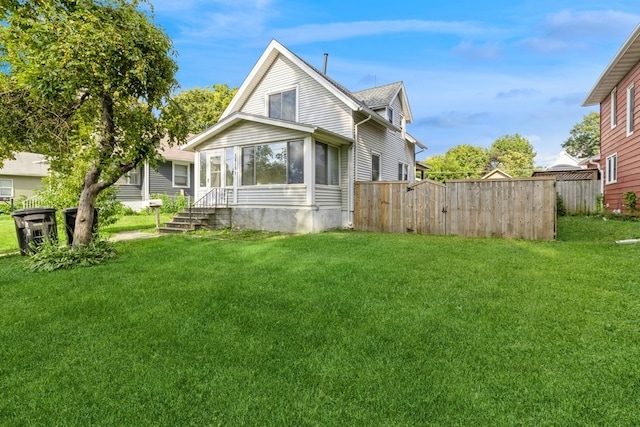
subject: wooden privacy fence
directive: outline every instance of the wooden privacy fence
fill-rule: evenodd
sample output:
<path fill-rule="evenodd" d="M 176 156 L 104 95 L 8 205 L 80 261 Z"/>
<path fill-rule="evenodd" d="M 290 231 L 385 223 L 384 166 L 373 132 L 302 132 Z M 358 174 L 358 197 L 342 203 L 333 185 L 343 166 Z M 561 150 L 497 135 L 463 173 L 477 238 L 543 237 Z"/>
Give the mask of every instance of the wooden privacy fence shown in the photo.
<path fill-rule="evenodd" d="M 428 180 L 412 185 L 402 182 L 357 182 L 355 189 L 356 197 L 354 227 L 359 230 L 402 233 L 413 232 L 424 234 L 452 234 L 468 237 L 495 237 L 540 240 L 554 240 L 556 231 L 556 182 L 553 177 L 500 180 L 454 180 L 443 184 Z"/>
<path fill-rule="evenodd" d="M 597 212 L 597 202 L 598 198 L 601 193 L 601 180 L 570 180 L 568 181 L 557 181 L 557 192 L 562 198 L 565 212 L 570 215 L 584 215 Z"/>

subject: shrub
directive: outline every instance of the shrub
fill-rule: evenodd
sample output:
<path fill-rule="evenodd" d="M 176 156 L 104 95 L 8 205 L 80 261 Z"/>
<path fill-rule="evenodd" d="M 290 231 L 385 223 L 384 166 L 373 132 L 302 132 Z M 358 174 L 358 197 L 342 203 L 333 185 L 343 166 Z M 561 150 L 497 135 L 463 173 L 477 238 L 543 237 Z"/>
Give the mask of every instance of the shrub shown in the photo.
<path fill-rule="evenodd" d="M 186 196 L 182 195 L 178 195 L 170 196 L 165 193 L 163 194 L 155 194 L 151 195 L 151 199 L 158 199 L 162 200 L 162 205 L 160 209 L 160 213 L 174 214 L 184 209 L 188 206 L 189 200 Z"/>
<path fill-rule="evenodd" d="M 625 201 L 625 209 L 630 212 L 635 212 L 636 210 L 637 197 L 636 193 L 632 191 L 628 191 L 623 194 L 623 197 Z"/>
<path fill-rule="evenodd" d="M 117 253 L 112 243 L 101 239 L 96 239 L 89 245 L 76 248 L 47 241 L 38 247 L 38 251 L 28 258 L 31 271 L 52 271 L 60 269 L 69 269 L 77 267 L 85 267 L 99 264 L 105 261 L 116 257 Z"/>

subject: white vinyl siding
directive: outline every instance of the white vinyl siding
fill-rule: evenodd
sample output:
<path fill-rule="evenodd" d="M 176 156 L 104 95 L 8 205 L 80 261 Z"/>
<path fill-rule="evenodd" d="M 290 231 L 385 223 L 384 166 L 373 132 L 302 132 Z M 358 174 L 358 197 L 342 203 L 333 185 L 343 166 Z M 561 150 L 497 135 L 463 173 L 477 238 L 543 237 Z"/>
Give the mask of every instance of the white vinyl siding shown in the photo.
<path fill-rule="evenodd" d="M 408 182 L 415 182 L 415 177 L 412 171 L 415 163 L 413 151 L 414 149 L 413 145 L 403 140 L 399 132 L 392 132 L 375 123 L 367 122 L 360 126 L 356 156 L 356 181 L 371 181 L 371 153 L 379 153 L 381 156 L 381 175 L 380 179 L 383 181 L 396 181 L 398 178 L 398 162 L 406 162 L 409 166 Z"/>
<path fill-rule="evenodd" d="M 318 184 L 315 188 L 316 198 L 316 205 L 323 207 L 329 206 L 336 207 L 341 206 L 341 199 L 342 193 L 339 188 L 335 188 L 324 186 L 318 186 Z"/>
<path fill-rule="evenodd" d="M 307 186 L 303 184 L 295 184 L 295 185 L 251 186 L 238 188 L 238 204 L 252 206 L 302 206 L 306 205 L 306 200 Z"/>
<path fill-rule="evenodd" d="M 298 123 L 311 124 L 349 138 L 353 137 L 352 120 L 352 111 L 334 95 L 312 78 L 296 66 L 286 58 L 279 56 L 263 79 L 239 110 L 246 113 L 265 116 L 267 95 L 281 91 L 285 88 L 297 87 Z"/>
<path fill-rule="evenodd" d="M 203 151 L 218 148 L 222 148 L 238 146 L 264 144 L 273 142 L 300 139 L 304 139 L 308 134 L 301 132 L 253 122 L 243 122 L 215 138 L 215 144 L 204 142 L 198 149 Z"/>
<path fill-rule="evenodd" d="M 616 183 L 617 181 L 618 166 L 617 163 L 617 153 L 615 153 L 606 158 L 606 184 Z"/>

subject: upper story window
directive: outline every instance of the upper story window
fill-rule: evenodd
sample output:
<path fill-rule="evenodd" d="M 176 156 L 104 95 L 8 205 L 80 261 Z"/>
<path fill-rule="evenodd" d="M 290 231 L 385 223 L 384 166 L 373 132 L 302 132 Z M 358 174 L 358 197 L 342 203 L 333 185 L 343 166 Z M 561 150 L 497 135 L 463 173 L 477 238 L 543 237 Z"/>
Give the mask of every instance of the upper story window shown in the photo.
<path fill-rule="evenodd" d="M 13 197 L 13 180 L 11 179 L 0 179 L 0 198 L 8 198 Z"/>
<path fill-rule="evenodd" d="M 617 153 L 614 154 L 606 158 L 606 183 L 608 184 L 617 182 Z"/>
<path fill-rule="evenodd" d="M 381 116 L 385 118 L 391 123 L 393 123 L 394 116 L 394 112 L 392 108 L 390 107 L 384 107 L 386 108 L 381 108 L 373 110 Z"/>
<path fill-rule="evenodd" d="M 316 175 L 315 180 L 316 184 L 329 185 L 339 185 L 339 157 L 338 148 L 333 146 L 318 142 L 316 142 L 315 147 L 316 147 L 315 154 Z"/>
<path fill-rule="evenodd" d="M 173 162 L 173 187 L 189 187 L 190 179 L 190 165 L 187 163 L 179 163 Z"/>
<path fill-rule="evenodd" d="M 372 172 L 371 179 L 373 181 L 380 181 L 381 179 L 381 158 L 380 154 L 374 153 L 372 153 L 371 158 L 371 168 Z"/>
<path fill-rule="evenodd" d="M 296 104 L 297 106 L 296 97 L 296 88 L 293 89 L 268 95 L 268 116 L 271 118 L 292 121 L 296 121 Z"/>
<path fill-rule="evenodd" d="M 403 162 L 399 162 L 398 169 L 398 180 L 401 181 L 408 181 L 409 172 L 409 166 L 407 163 Z"/>
<path fill-rule="evenodd" d="M 627 88 L 627 136 L 633 135 L 634 129 L 634 125 L 635 125 L 634 121 L 635 99 L 635 94 L 634 83 Z"/>
<path fill-rule="evenodd" d="M 611 103 L 610 107 L 611 113 L 610 120 L 611 124 L 611 128 L 615 128 L 617 125 L 617 88 L 614 88 L 611 93 Z"/>

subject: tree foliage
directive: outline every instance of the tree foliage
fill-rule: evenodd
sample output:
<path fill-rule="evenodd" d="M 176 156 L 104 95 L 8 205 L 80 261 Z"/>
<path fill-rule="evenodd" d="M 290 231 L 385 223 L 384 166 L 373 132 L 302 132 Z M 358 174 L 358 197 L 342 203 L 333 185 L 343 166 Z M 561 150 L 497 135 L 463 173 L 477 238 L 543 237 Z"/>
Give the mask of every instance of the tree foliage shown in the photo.
<path fill-rule="evenodd" d="M 582 121 L 574 125 L 570 132 L 570 137 L 563 142 L 562 146 L 567 153 L 577 158 L 587 158 L 599 153 L 600 149 L 600 114 L 597 112 L 591 112 L 583 117 Z"/>
<path fill-rule="evenodd" d="M 46 155 L 53 170 L 63 175 L 81 167 L 82 181 L 74 239 L 74 245 L 86 245 L 91 243 L 93 212 L 98 194 L 113 185 L 121 176 L 146 161 L 154 164 L 159 160 L 158 149 L 162 138 L 167 137 L 169 145 L 186 139 L 185 121 L 179 108 L 166 109 L 170 94 L 177 84 L 174 78 L 177 66 L 172 57 L 174 53 L 170 39 L 158 28 L 153 25 L 137 0 L 49 0 L 27 1 L 16 0 L 2 3 L 4 25 L 0 26 L 0 160 L 11 158 L 16 151 L 30 151 Z"/>
<path fill-rule="evenodd" d="M 497 167 L 514 177 L 530 177 L 534 170 L 534 159 L 536 155 L 530 142 L 524 137 L 517 133 L 513 135 L 505 135 L 495 140 L 489 149 L 490 155 L 490 163 L 493 167 Z"/>
<path fill-rule="evenodd" d="M 488 149 L 467 144 L 459 145 L 451 148 L 443 155 L 438 155 L 428 158 L 426 161 L 431 168 L 429 172 L 429 177 L 434 180 L 443 181 L 453 179 L 479 178 L 496 167 L 500 168 L 514 177 L 531 176 L 534 169 L 534 158 L 536 154 L 530 142 L 518 134 L 513 135 L 505 135 L 497 139 Z"/>
<path fill-rule="evenodd" d="M 230 88 L 225 84 L 216 84 L 210 87 L 196 88 L 182 91 L 173 97 L 176 107 L 181 108 L 188 123 L 188 129 L 190 133 L 199 133 L 216 123 L 236 93 L 238 88 Z"/>
<path fill-rule="evenodd" d="M 479 178 L 485 173 L 489 160 L 489 154 L 486 149 L 466 144 L 451 147 L 444 155 L 433 156 L 426 161 L 431 167 L 430 174 L 430 178 L 441 181 L 453 179 Z"/>

